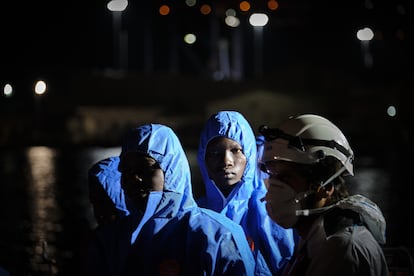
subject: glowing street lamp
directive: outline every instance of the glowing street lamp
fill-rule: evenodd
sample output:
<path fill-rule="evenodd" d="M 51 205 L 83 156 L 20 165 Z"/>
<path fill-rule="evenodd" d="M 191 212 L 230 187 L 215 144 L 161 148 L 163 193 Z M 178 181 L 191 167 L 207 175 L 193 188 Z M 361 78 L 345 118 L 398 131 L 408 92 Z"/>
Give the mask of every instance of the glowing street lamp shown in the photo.
<path fill-rule="evenodd" d="M 122 12 L 127 8 L 128 4 L 128 0 L 113 0 L 108 2 L 107 6 L 108 10 L 112 12 L 113 28 L 113 36 L 114 58 L 114 66 L 118 69 L 125 70 L 127 66 L 127 38 L 128 40 L 127 34 L 122 32 Z"/>
<path fill-rule="evenodd" d="M 13 93 L 13 88 L 11 84 L 8 83 L 4 85 L 3 90 L 3 95 L 6 97 L 12 97 L 12 96 L 14 92 Z"/>
<path fill-rule="evenodd" d="M 34 93 L 37 95 L 43 95 L 46 91 L 47 87 L 46 82 L 42 80 L 39 80 L 35 83 L 34 88 Z"/>
<path fill-rule="evenodd" d="M 249 23 L 253 26 L 254 34 L 254 49 L 255 47 L 254 56 L 254 60 L 255 72 L 256 76 L 262 76 L 263 72 L 263 27 L 267 24 L 269 19 L 267 15 L 263 13 L 254 13 L 250 15 L 249 19 Z"/>
<path fill-rule="evenodd" d="M 373 58 L 369 50 L 369 42 L 373 39 L 374 35 L 373 31 L 369 28 L 368 27 L 358 30 L 356 35 L 357 37 L 361 42 L 361 47 L 363 58 L 364 64 L 367 68 L 371 68 L 373 64 Z"/>

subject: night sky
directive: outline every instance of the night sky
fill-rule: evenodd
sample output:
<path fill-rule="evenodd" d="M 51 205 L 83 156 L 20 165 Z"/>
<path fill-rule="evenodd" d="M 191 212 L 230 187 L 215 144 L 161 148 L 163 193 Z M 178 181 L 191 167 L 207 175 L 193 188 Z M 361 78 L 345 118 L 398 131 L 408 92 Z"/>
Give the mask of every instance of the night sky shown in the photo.
<path fill-rule="evenodd" d="M 373 28 L 376 35 L 370 46 L 374 61 L 374 70 L 391 73 L 405 72 L 411 62 L 412 31 L 409 20 L 412 12 L 407 5 L 408 1 L 303 1 L 286 1 L 279 1 L 279 8 L 275 11 L 268 11 L 270 20 L 263 33 L 264 72 L 268 73 L 292 64 L 309 63 L 357 72 L 363 69 L 360 43 L 355 36 L 357 30 L 367 26 Z M 9 78 L 21 78 L 23 74 L 29 77 L 38 74 L 54 74 L 58 71 L 65 72 L 99 70 L 114 66 L 112 26 L 112 14 L 106 7 L 107 1 L 69 1 L 64 3 L 59 1 L 9 1 L 2 5 L 2 14 L 0 18 L 1 49 L 1 80 L 5 81 Z M 123 12 L 123 28 L 128 34 L 128 69 L 133 72 L 143 72 L 149 68 L 154 73 L 171 71 L 178 59 L 179 73 L 197 76 L 205 74 L 206 68 L 211 65 L 211 53 L 214 46 L 211 30 L 212 20 L 218 25 L 218 38 L 230 39 L 234 30 L 224 25 L 223 11 L 229 7 L 237 9 L 237 1 L 203 1 L 213 5 L 213 13 L 208 16 L 200 15 L 196 6 L 191 8 L 184 5 L 184 1 L 130 1 L 127 10 Z M 253 33 L 247 22 L 249 13 L 239 13 L 242 33 L 241 41 L 244 53 L 244 67 L 252 67 Z M 194 45 L 184 45 L 181 38 L 186 31 L 198 34 L 198 42 Z M 158 7 L 165 3 L 172 4 L 171 15 L 163 17 L 158 14 Z M 266 10 L 266 1 L 254 1 L 251 9 L 257 11 Z M 252 76 L 247 69 L 246 77 Z"/>

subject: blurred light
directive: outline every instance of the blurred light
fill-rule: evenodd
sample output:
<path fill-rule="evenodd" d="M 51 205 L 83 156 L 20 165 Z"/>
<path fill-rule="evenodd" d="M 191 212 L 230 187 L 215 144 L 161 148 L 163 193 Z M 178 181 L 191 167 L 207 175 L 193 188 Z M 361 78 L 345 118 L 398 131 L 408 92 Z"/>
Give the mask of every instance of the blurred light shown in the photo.
<path fill-rule="evenodd" d="M 226 16 L 225 21 L 226 25 L 230 26 L 231 27 L 238 27 L 240 25 L 240 21 L 237 17 L 233 16 Z"/>
<path fill-rule="evenodd" d="M 241 3 L 240 1 L 239 7 L 241 11 L 245 12 L 250 10 L 251 6 L 249 2 L 247 1 L 242 1 Z"/>
<path fill-rule="evenodd" d="M 235 18 L 236 14 L 236 11 L 235 10 L 230 8 L 231 9 L 227 9 L 225 12 L 225 15 L 228 16 L 234 16 Z"/>
<path fill-rule="evenodd" d="M 278 9 L 279 5 L 279 3 L 275 0 L 269 0 L 267 3 L 267 5 L 270 10 L 274 10 Z"/>
<path fill-rule="evenodd" d="M 108 2 L 107 6 L 108 10 L 113 11 L 123 11 L 127 8 L 128 4 L 128 1 L 126 0 L 113 0 L 109 2 Z"/>
<path fill-rule="evenodd" d="M 388 116 L 392 117 L 396 116 L 396 110 L 395 106 L 392 105 L 387 108 L 387 112 Z"/>
<path fill-rule="evenodd" d="M 357 38 L 362 41 L 369 41 L 373 39 L 374 35 L 373 31 L 369 28 L 368 27 L 361 29 L 357 31 Z"/>
<path fill-rule="evenodd" d="M 186 34 L 184 37 L 184 39 L 185 43 L 190 44 L 194 44 L 196 41 L 196 36 L 193 34 Z"/>
<path fill-rule="evenodd" d="M 187 6 L 192 7 L 196 5 L 196 0 L 186 0 L 185 2 Z"/>
<path fill-rule="evenodd" d="M 207 15 L 210 14 L 212 9 L 211 9 L 210 5 L 206 4 L 204 4 L 200 7 L 200 11 L 203 15 Z"/>
<path fill-rule="evenodd" d="M 170 9 L 168 5 L 162 5 L 161 7 L 160 5 L 159 12 L 161 15 L 168 15 L 170 13 Z"/>
<path fill-rule="evenodd" d="M 249 23 L 253 26 L 259 26 L 257 27 L 265 26 L 267 24 L 268 20 L 268 16 L 266 14 L 262 13 L 253 13 L 250 17 L 249 19 Z"/>
<path fill-rule="evenodd" d="M 9 84 L 5 84 L 4 88 L 3 89 L 3 94 L 7 97 L 11 97 L 13 94 L 13 87 Z"/>
<path fill-rule="evenodd" d="M 34 90 L 35 94 L 40 95 L 44 94 L 46 91 L 46 87 L 47 87 L 45 82 L 41 80 L 39 81 L 37 81 L 35 85 Z"/>

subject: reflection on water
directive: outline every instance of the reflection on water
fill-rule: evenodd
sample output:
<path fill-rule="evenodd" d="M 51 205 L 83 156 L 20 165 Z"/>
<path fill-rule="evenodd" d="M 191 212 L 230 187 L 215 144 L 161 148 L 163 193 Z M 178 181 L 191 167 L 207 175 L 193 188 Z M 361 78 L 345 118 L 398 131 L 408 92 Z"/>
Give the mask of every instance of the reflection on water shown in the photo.
<path fill-rule="evenodd" d="M 0 173 L 1 183 L 0 204 L 3 220 L 0 229 L 0 266 L 8 271 L 13 275 L 76 275 L 77 269 L 76 250 L 82 241 L 82 237 L 96 225 L 93 216 L 87 193 L 87 170 L 95 162 L 103 158 L 120 154 L 120 148 L 79 148 L 58 149 L 47 147 L 30 147 L 19 149 L 4 149 L 0 151 Z"/>
<path fill-rule="evenodd" d="M 119 155 L 121 148 L 68 148 L 31 147 L 22 149 L 0 149 L 0 176 L 1 182 L 0 205 L 2 221 L 0 228 L 0 266 L 7 270 L 13 275 L 77 275 L 77 250 L 86 234 L 96 225 L 88 198 L 87 183 L 87 171 L 94 162 L 109 156 Z M 393 246 L 404 245 L 410 245 L 411 238 L 405 237 L 395 230 L 406 224 L 403 217 L 396 215 L 398 208 L 396 198 L 400 198 L 403 192 L 397 190 L 391 185 L 392 179 L 392 173 L 382 168 L 378 168 L 372 165 L 356 166 L 356 174 L 351 183 L 351 190 L 369 197 L 381 207 L 388 222 L 392 221 L 392 227 L 389 227 L 388 240 Z M 192 168 L 194 183 L 194 193 L 199 194 L 202 189 L 199 185 L 199 173 L 196 164 L 196 151 L 187 151 Z"/>
<path fill-rule="evenodd" d="M 30 221 L 32 226 L 29 233 L 30 240 L 33 244 L 33 248 L 28 248 L 30 258 L 29 261 L 32 271 L 47 271 L 56 267 L 53 266 L 54 260 L 49 258 L 47 254 L 56 255 L 56 250 L 55 246 L 47 246 L 48 242 L 54 245 L 56 242 L 56 233 L 62 231 L 62 227 L 59 223 L 62 214 L 61 210 L 56 202 L 56 183 L 55 179 L 56 171 L 56 150 L 46 147 L 32 147 L 27 150 L 28 168 L 28 174 L 31 181 L 27 183 L 28 199 L 30 208 L 29 213 Z"/>

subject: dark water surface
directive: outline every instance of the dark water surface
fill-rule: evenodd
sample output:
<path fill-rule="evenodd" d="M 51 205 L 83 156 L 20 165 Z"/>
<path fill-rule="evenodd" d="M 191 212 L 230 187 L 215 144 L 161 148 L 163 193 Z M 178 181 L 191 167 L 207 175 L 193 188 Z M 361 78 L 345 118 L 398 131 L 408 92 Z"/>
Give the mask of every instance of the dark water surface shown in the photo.
<path fill-rule="evenodd" d="M 26 148 L 0 149 L 0 177 L 1 181 L 0 206 L 1 214 L 0 235 L 0 266 L 10 272 L 11 275 L 78 275 L 77 249 L 87 234 L 96 225 L 93 216 L 87 193 L 87 170 L 95 162 L 103 158 L 119 154 L 121 148 L 74 148 L 28 147 Z M 396 172 L 389 169 L 377 167 L 371 163 L 369 158 L 360 158 L 361 163 L 351 184 L 351 189 L 369 197 L 381 207 L 387 220 L 387 232 L 388 246 L 402 246 L 413 247 L 413 239 L 409 233 L 408 226 L 413 208 L 411 196 L 407 190 L 399 187 L 396 183 L 401 181 Z M 187 153 L 192 166 L 194 183 L 199 183 L 198 169 L 195 164 L 195 151 L 191 151 Z M 194 191 L 196 195 L 202 192 L 196 185 Z"/>

